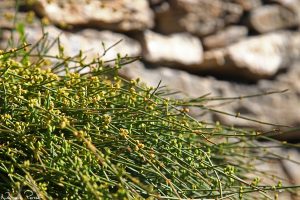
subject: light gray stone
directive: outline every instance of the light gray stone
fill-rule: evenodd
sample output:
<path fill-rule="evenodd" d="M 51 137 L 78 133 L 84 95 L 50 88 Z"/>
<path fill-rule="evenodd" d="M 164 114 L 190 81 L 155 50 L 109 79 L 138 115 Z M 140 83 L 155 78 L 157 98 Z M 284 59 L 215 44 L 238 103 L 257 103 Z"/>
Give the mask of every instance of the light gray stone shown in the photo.
<path fill-rule="evenodd" d="M 128 0 L 106 1 L 91 0 L 89 1 L 82 0 L 74 1 L 61 1 L 55 0 L 51 1 L 45 0 L 37 0 L 34 7 L 36 12 L 43 16 L 46 16 L 53 23 L 59 25 L 74 25 L 72 26 L 82 25 L 121 31 L 142 30 L 153 27 L 154 23 L 153 18 L 153 14 L 150 8 L 147 0 Z"/>
<path fill-rule="evenodd" d="M 1 7 L 2 5 L 0 7 L 0 28 L 3 29 L 15 29 L 17 24 L 22 24 L 32 28 L 33 27 L 37 28 L 38 27 L 40 26 L 40 22 L 33 11 L 25 12 L 20 12 L 15 16 L 15 10 L 13 6 L 14 5 L 11 5 L 7 7 Z M 15 23 L 15 18 L 16 16 L 17 18 L 18 23 Z"/>
<path fill-rule="evenodd" d="M 142 81 L 151 86 L 156 87 L 161 80 L 161 85 L 166 85 L 172 91 L 178 91 L 182 92 L 175 97 L 183 97 L 196 98 L 204 95 L 209 94 L 208 98 L 212 97 L 229 98 L 230 99 L 210 101 L 206 104 L 209 108 L 216 109 L 231 115 L 222 114 L 217 112 L 212 112 L 204 116 L 207 110 L 195 109 L 191 109 L 191 114 L 200 120 L 219 121 L 223 124 L 232 125 L 240 127 L 248 127 L 260 131 L 268 131 L 279 128 L 281 132 L 275 131 L 271 134 L 276 134 L 291 129 L 288 127 L 278 127 L 274 125 L 285 125 L 293 127 L 300 127 L 300 103 L 299 99 L 300 89 L 300 64 L 295 63 L 289 70 L 287 74 L 283 74 L 274 80 L 262 80 L 255 84 L 244 84 L 218 80 L 211 77 L 201 77 L 179 70 L 167 68 L 159 68 L 151 69 L 140 66 L 128 66 L 126 74 L 128 78 L 136 78 L 140 77 Z M 288 134 L 281 134 L 281 139 L 286 140 L 288 139 L 293 140 L 300 139 L 300 131 L 295 131 Z M 269 95 L 260 95 L 272 91 L 281 91 L 289 88 L 289 92 Z M 242 96 L 254 95 L 258 93 L 258 96 L 250 98 L 242 98 Z M 231 97 L 237 97 L 232 100 Z M 243 119 L 244 118 L 252 119 L 251 120 Z"/>
<path fill-rule="evenodd" d="M 300 54 L 300 50 L 299 46 L 300 42 L 300 34 L 286 31 L 282 31 L 251 37 L 224 48 L 204 52 L 203 61 L 195 70 L 200 72 L 203 71 L 210 71 L 214 73 L 220 73 L 233 74 L 239 76 L 240 74 L 244 78 L 251 80 L 258 80 L 264 78 L 268 78 L 273 76 L 281 70 L 286 69 L 295 60 L 299 58 Z"/>
<path fill-rule="evenodd" d="M 284 145 L 278 142 L 257 142 L 258 147 L 254 150 L 256 155 L 258 159 L 254 160 L 249 158 L 247 163 L 254 165 L 257 171 L 245 176 L 249 178 L 248 182 L 250 182 L 256 177 L 260 177 L 260 184 L 274 186 L 278 185 L 278 181 L 282 181 L 281 182 L 283 186 L 297 185 L 297 176 L 291 177 L 297 174 L 300 162 L 299 157 L 300 155 L 297 149 L 288 148 Z M 288 191 L 282 190 L 277 191 L 278 199 L 291 200 L 298 199 L 300 196 L 299 190 L 297 188 L 293 190 L 294 194 Z M 256 199 L 260 199 L 263 197 L 259 197 Z"/>
<path fill-rule="evenodd" d="M 266 6 L 259 7 L 251 11 L 250 18 L 249 20 L 251 25 L 254 29 L 260 33 L 263 33 L 286 28 L 292 27 L 297 25 L 297 18 L 296 14 L 291 11 L 291 10 L 279 5 L 264 5 Z"/>
<path fill-rule="evenodd" d="M 283 32 L 281 33 L 272 33 L 268 34 L 247 39 L 238 43 L 234 44 L 228 48 L 228 58 L 233 61 L 236 66 L 240 68 L 246 68 L 249 72 L 258 76 L 265 77 L 271 77 L 281 69 L 287 67 L 290 62 L 290 42 L 289 38 L 293 35 L 287 32 Z"/>
<path fill-rule="evenodd" d="M 243 13 L 242 7 L 238 4 L 227 1 L 215 0 L 174 0 L 169 3 L 165 3 L 157 12 L 157 25 L 157 29 L 161 32 L 167 34 L 177 32 L 186 31 L 195 34 L 199 36 L 204 36 L 215 32 L 225 27 L 226 24 L 233 23 L 239 21 Z"/>
<path fill-rule="evenodd" d="M 247 27 L 243 26 L 230 26 L 220 31 L 215 34 L 207 36 L 208 37 L 203 38 L 203 46 L 207 49 L 211 49 L 224 47 L 236 42 L 239 41 L 247 36 L 248 32 L 248 31 Z"/>
<path fill-rule="evenodd" d="M 203 51 L 201 41 L 197 38 L 187 33 L 179 33 L 166 36 L 147 30 L 142 34 L 141 38 L 141 42 L 143 49 L 143 58 L 151 63 L 169 65 L 179 65 L 184 68 L 188 68 L 190 66 L 197 65 L 202 62 L 202 57 Z"/>
<path fill-rule="evenodd" d="M 289 151 L 285 152 L 284 157 L 288 159 L 282 160 L 283 167 L 285 168 L 285 169 L 288 176 L 292 183 L 292 184 L 299 185 L 300 185 L 300 175 L 299 171 L 300 159 L 300 151 L 298 151 L 294 149 L 290 149 Z M 299 190 L 298 195 L 300 195 L 300 191 Z"/>
<path fill-rule="evenodd" d="M 276 2 L 289 9 L 297 16 L 297 24 L 299 27 L 300 23 L 300 1 L 298 0 L 273 0 L 273 2 Z"/>
<path fill-rule="evenodd" d="M 89 29 L 85 29 L 76 33 L 74 33 L 63 31 L 53 26 L 48 26 L 43 29 L 47 34 L 45 38 L 47 42 L 45 44 L 50 44 L 55 42 L 53 46 L 46 54 L 48 55 L 55 56 L 59 54 L 57 39 L 59 36 L 60 40 L 60 44 L 64 47 L 64 52 L 65 56 L 75 56 L 79 54 L 80 50 L 82 50 L 86 62 L 92 61 L 95 58 L 100 58 L 104 61 L 112 60 L 116 58 L 119 53 L 122 56 L 129 55 L 127 56 L 133 57 L 140 56 L 141 52 L 141 47 L 138 42 L 122 34 L 116 33 L 109 31 L 100 31 Z M 42 30 L 34 28 L 26 28 L 27 43 L 34 45 L 43 35 Z M 10 31 L 5 31 L 3 36 L 4 44 L 10 37 Z M 17 40 L 19 35 L 15 32 L 14 38 Z M 113 60 L 111 63 L 114 64 Z M 104 48 L 102 45 L 103 42 Z"/>

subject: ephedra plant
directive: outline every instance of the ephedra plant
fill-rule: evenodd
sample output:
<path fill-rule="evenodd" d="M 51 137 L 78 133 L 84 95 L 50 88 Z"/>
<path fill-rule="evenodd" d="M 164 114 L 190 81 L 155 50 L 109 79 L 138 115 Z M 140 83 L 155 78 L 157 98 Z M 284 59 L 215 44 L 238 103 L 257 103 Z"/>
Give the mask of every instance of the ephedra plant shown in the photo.
<path fill-rule="evenodd" d="M 133 58 L 117 57 L 114 66 L 108 66 L 100 59 L 86 63 L 82 54 L 74 57 L 66 57 L 62 54 L 56 57 L 51 57 L 52 67 L 48 67 L 50 57 L 44 54 L 34 54 L 36 45 L 24 45 L 0 52 L 0 191 L 1 197 L 26 199 L 30 195 L 40 199 L 243 199 L 275 199 L 279 192 L 285 190 L 292 192 L 296 186 L 283 185 L 277 175 L 256 169 L 256 163 L 269 161 L 267 155 L 275 154 L 265 145 L 261 145 L 255 140 L 264 137 L 254 132 L 218 125 L 209 125 L 198 121 L 188 115 L 189 101 L 167 99 L 159 88 L 151 88 L 139 83 L 139 80 L 126 80 L 118 76 L 117 70 L 125 63 L 130 63 Z M 205 109 L 206 98 L 198 98 L 196 104 Z M 262 181 L 267 179 L 274 180 L 269 186 Z M 83 68 L 88 69 L 89 73 L 81 73 Z"/>

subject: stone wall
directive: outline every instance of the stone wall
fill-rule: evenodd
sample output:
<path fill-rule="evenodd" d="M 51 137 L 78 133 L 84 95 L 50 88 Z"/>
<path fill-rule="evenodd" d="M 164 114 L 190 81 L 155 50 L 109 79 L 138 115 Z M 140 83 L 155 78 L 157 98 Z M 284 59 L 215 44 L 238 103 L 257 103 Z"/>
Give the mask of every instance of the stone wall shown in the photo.
<path fill-rule="evenodd" d="M 191 114 L 202 120 L 214 120 L 230 125 L 249 127 L 264 131 L 268 131 L 279 127 L 267 125 L 265 123 L 289 125 L 293 127 L 300 126 L 300 34 L 299 30 L 300 18 L 300 0 L 124 0 L 71 0 L 67 1 L 51 0 L 37 0 L 22 6 L 22 10 L 19 14 L 19 20 L 30 21 L 26 33 L 30 44 L 35 42 L 43 35 L 39 23 L 50 24 L 44 28 L 48 35 L 48 40 L 54 40 L 59 34 L 67 55 L 75 55 L 82 49 L 87 52 L 87 57 L 91 59 L 98 55 L 102 55 L 104 51 L 101 41 L 108 47 L 115 44 L 121 39 L 123 40 L 104 54 L 103 59 L 108 60 L 113 58 L 118 54 L 132 56 L 142 56 L 142 60 L 125 67 L 121 72 L 122 75 L 131 78 L 139 77 L 148 84 L 155 86 L 162 80 L 162 84 L 173 90 L 182 92 L 180 96 L 197 97 L 207 94 L 211 96 L 234 97 L 244 96 L 288 89 L 287 93 L 223 101 L 212 101 L 209 105 L 212 109 L 221 110 L 234 116 L 228 116 L 217 112 L 203 116 L 203 110 L 192 109 Z M 4 43 L 10 36 L 10 31 L 13 27 L 13 21 L 9 13 L 13 12 L 9 3 L 1 2 L 0 26 L 2 30 L 0 47 L 5 48 Z M 299 132 L 295 131 L 290 136 L 285 135 L 284 139 L 291 137 L 300 139 Z M 242 119 L 238 116 L 253 119 L 252 121 Z M 49 53 L 56 54 L 56 48 Z"/>

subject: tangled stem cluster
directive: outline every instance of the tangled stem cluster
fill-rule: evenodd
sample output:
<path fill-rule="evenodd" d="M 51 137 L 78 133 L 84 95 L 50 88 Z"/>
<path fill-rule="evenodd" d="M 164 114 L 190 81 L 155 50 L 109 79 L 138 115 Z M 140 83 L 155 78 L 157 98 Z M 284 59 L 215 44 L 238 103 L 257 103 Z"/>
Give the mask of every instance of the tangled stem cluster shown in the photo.
<path fill-rule="evenodd" d="M 50 63 L 47 56 L 31 59 L 30 50 L 22 48 L 0 53 L 0 194 L 9 191 L 11 196 L 23 195 L 22 191 L 31 190 L 41 199 L 143 199 L 228 198 L 237 199 L 263 196 L 273 198 L 279 189 L 286 188 L 280 184 L 268 186 L 260 183 L 260 176 L 274 178 L 272 175 L 255 169 L 254 163 L 263 159 L 264 155 L 252 150 L 260 148 L 254 140 L 258 136 L 250 132 L 218 125 L 212 126 L 201 123 L 188 115 L 189 109 L 181 105 L 188 106 L 188 102 L 163 98 L 159 89 L 142 86 L 138 80 L 126 81 L 117 75 L 117 70 L 126 58 L 117 57 L 115 67 L 108 67 L 100 60 L 94 60 L 93 63 L 84 64 L 82 59 L 74 58 L 75 67 L 69 67 L 63 55 L 57 58 L 55 68 L 43 70 L 46 64 Z M 258 175 L 253 181 L 246 177 L 248 173 Z M 80 69 L 90 67 L 89 73 L 80 74 Z M 205 98 L 198 101 L 203 103 Z"/>

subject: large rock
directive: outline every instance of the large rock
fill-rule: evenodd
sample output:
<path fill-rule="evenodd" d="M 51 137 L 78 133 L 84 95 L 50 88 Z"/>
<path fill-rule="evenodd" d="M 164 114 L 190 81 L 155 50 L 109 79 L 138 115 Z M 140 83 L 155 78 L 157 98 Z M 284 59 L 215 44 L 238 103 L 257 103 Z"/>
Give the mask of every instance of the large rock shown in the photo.
<path fill-rule="evenodd" d="M 283 160 L 282 162 L 283 166 L 288 173 L 288 175 L 289 179 L 291 179 L 292 184 L 299 185 L 300 183 L 299 162 L 300 164 L 300 155 L 299 151 L 290 149 L 287 153 L 283 155 L 285 157 L 289 159 L 287 160 Z M 300 192 L 298 189 L 298 193 L 300 197 Z"/>
<path fill-rule="evenodd" d="M 287 127 L 277 127 L 275 124 L 287 125 L 293 127 L 300 127 L 300 103 L 299 99 L 300 89 L 300 63 L 295 63 L 287 73 L 279 76 L 274 80 L 264 80 L 260 81 L 256 84 L 244 84 L 232 82 L 217 80 L 211 77 L 201 77 L 179 70 L 167 68 L 161 68 L 151 69 L 140 66 L 138 67 L 127 66 L 123 72 L 127 77 L 132 78 L 140 77 L 142 81 L 149 85 L 156 87 L 161 80 L 161 85 L 165 85 L 172 91 L 178 91 L 182 92 L 175 97 L 186 97 L 195 98 L 209 93 L 209 97 L 218 97 L 222 98 L 231 97 L 238 97 L 235 99 L 208 101 L 208 107 L 231 114 L 232 116 L 215 112 L 206 115 L 202 115 L 207 110 L 195 109 L 191 109 L 190 115 L 198 116 L 198 120 L 219 121 L 224 124 L 232 125 L 242 127 L 249 127 L 261 131 L 268 131 L 280 128 L 281 131 L 291 129 Z M 289 89 L 287 93 L 257 96 L 250 98 L 243 98 L 240 96 L 246 96 L 256 94 L 264 94 L 265 92 L 286 90 L 284 89 Z M 296 139 L 300 140 L 300 131 L 292 132 L 291 130 L 290 134 L 285 134 L 281 135 L 281 139 Z M 242 116 L 254 120 L 252 121 L 242 119 Z M 266 125 L 265 122 L 275 125 Z M 280 133 L 275 131 L 274 134 Z"/>
<path fill-rule="evenodd" d="M 40 22 L 33 11 L 23 12 L 19 12 L 18 11 L 17 16 L 15 11 L 16 3 L 15 1 L 1 1 L 0 6 L 0 29 L 11 29 L 16 28 L 16 25 L 21 24 L 32 27 L 36 27 L 40 26 Z M 14 20 L 18 19 L 17 20 L 17 21 Z"/>
<path fill-rule="evenodd" d="M 100 56 L 102 60 L 106 61 L 114 59 L 117 57 L 117 53 L 123 56 L 127 55 L 133 57 L 140 56 L 141 52 L 141 47 L 138 42 L 122 34 L 116 33 L 109 31 L 99 31 L 90 29 L 86 29 L 78 32 L 76 34 L 70 32 L 62 31 L 53 26 L 48 26 L 43 29 L 47 33 L 46 38 L 47 42 L 44 44 L 50 44 L 56 40 L 60 35 L 60 42 L 64 49 L 64 54 L 67 56 L 74 56 L 78 55 L 81 49 L 87 61 L 91 61 L 91 60 Z M 33 45 L 43 36 L 41 29 L 37 28 L 27 28 L 26 31 L 27 38 L 27 42 Z M 54 56 L 59 54 L 58 47 L 58 43 L 56 42 L 47 54 Z M 10 37 L 10 31 L 5 31 L 3 35 L 4 44 Z M 14 37 L 17 41 L 18 37 L 16 32 Z M 104 47 L 102 46 L 102 42 L 106 46 Z"/>
<path fill-rule="evenodd" d="M 211 71 L 214 73 L 223 73 L 232 74 L 237 76 L 241 75 L 245 78 L 252 80 L 259 80 L 257 79 L 272 77 L 281 70 L 287 68 L 295 59 L 299 58 L 300 45 L 299 47 L 300 34 L 286 31 L 270 33 L 268 34 L 252 37 L 239 42 L 222 49 L 212 50 L 204 53 L 203 63 L 195 71 Z"/>
<path fill-rule="evenodd" d="M 291 46 L 289 38 L 293 35 L 289 33 L 272 33 L 265 35 L 251 38 L 233 45 L 228 48 L 228 58 L 239 68 L 247 68 L 249 72 L 258 76 L 267 77 L 273 76 L 276 73 L 281 69 L 287 67 L 290 63 L 290 48 Z"/>
<path fill-rule="evenodd" d="M 0 28 L 8 29 L 13 28 L 14 24 L 14 16 L 15 16 L 13 8 L 11 6 L 13 5 L 7 5 L 7 8 L 6 6 L 4 7 L 0 6 Z"/>
<path fill-rule="evenodd" d="M 54 0 L 50 1 L 46 0 L 37 0 L 34 7 L 36 12 L 43 16 L 46 16 L 52 23 L 60 25 L 71 25 L 76 26 L 80 25 L 89 26 L 113 30 L 123 31 L 142 30 L 150 28 L 154 25 L 153 18 L 153 14 L 148 4 L 147 0 L 118 0 L 114 1 L 94 0 L 62 1 Z"/>
<path fill-rule="evenodd" d="M 297 16 L 297 24 L 299 27 L 300 23 L 300 1 L 298 0 L 271 0 L 275 2 L 276 2 L 289 9 Z"/>
<path fill-rule="evenodd" d="M 223 28 L 227 24 L 237 22 L 239 21 L 243 11 L 242 7 L 238 4 L 227 1 L 215 0 L 174 0 L 164 4 L 161 8 L 156 11 L 157 25 L 157 29 L 161 32 L 167 34 L 182 31 L 187 31 L 191 33 L 195 34 L 199 36 L 204 36 L 215 32 Z"/>
<path fill-rule="evenodd" d="M 253 174 L 246 175 L 248 182 L 254 181 L 255 177 L 260 177 L 260 184 L 271 185 L 278 185 L 279 179 L 282 183 L 282 185 L 299 185 L 300 177 L 298 171 L 299 171 L 300 153 L 296 148 L 292 149 L 282 145 L 280 149 L 280 144 L 273 142 L 260 142 L 256 144 L 258 147 L 254 150 L 257 156 L 257 159 L 249 159 L 245 161 L 250 166 L 255 166 L 256 172 L 258 172 Z M 278 198 L 273 199 L 288 200 L 298 200 L 300 197 L 300 189 L 295 189 L 292 193 L 286 190 L 278 192 Z M 267 173 L 273 176 L 266 176 Z M 252 199 L 262 199 L 261 197 Z M 263 172 L 265 175 L 261 176 Z M 268 158 L 267 160 L 264 158 Z"/>
<path fill-rule="evenodd" d="M 253 28 L 260 33 L 263 33 L 286 28 L 292 27 L 297 25 L 297 15 L 291 10 L 282 6 L 278 5 L 264 5 L 266 6 L 259 7 L 251 11 L 250 18 L 250 23 Z"/>
<path fill-rule="evenodd" d="M 203 38 L 203 46 L 207 49 L 211 49 L 224 47 L 236 42 L 246 37 L 248 33 L 248 31 L 247 27 L 243 26 L 230 26 L 220 31 L 215 34 L 207 36 L 208 37 Z"/>
<path fill-rule="evenodd" d="M 143 58 L 149 62 L 154 64 L 175 65 L 180 66 L 184 68 L 188 68 L 189 66 L 198 65 L 202 62 L 202 56 L 203 52 L 202 45 L 199 39 L 187 33 L 179 33 L 166 36 L 147 30 L 142 35 L 140 38 L 143 49 Z"/>

